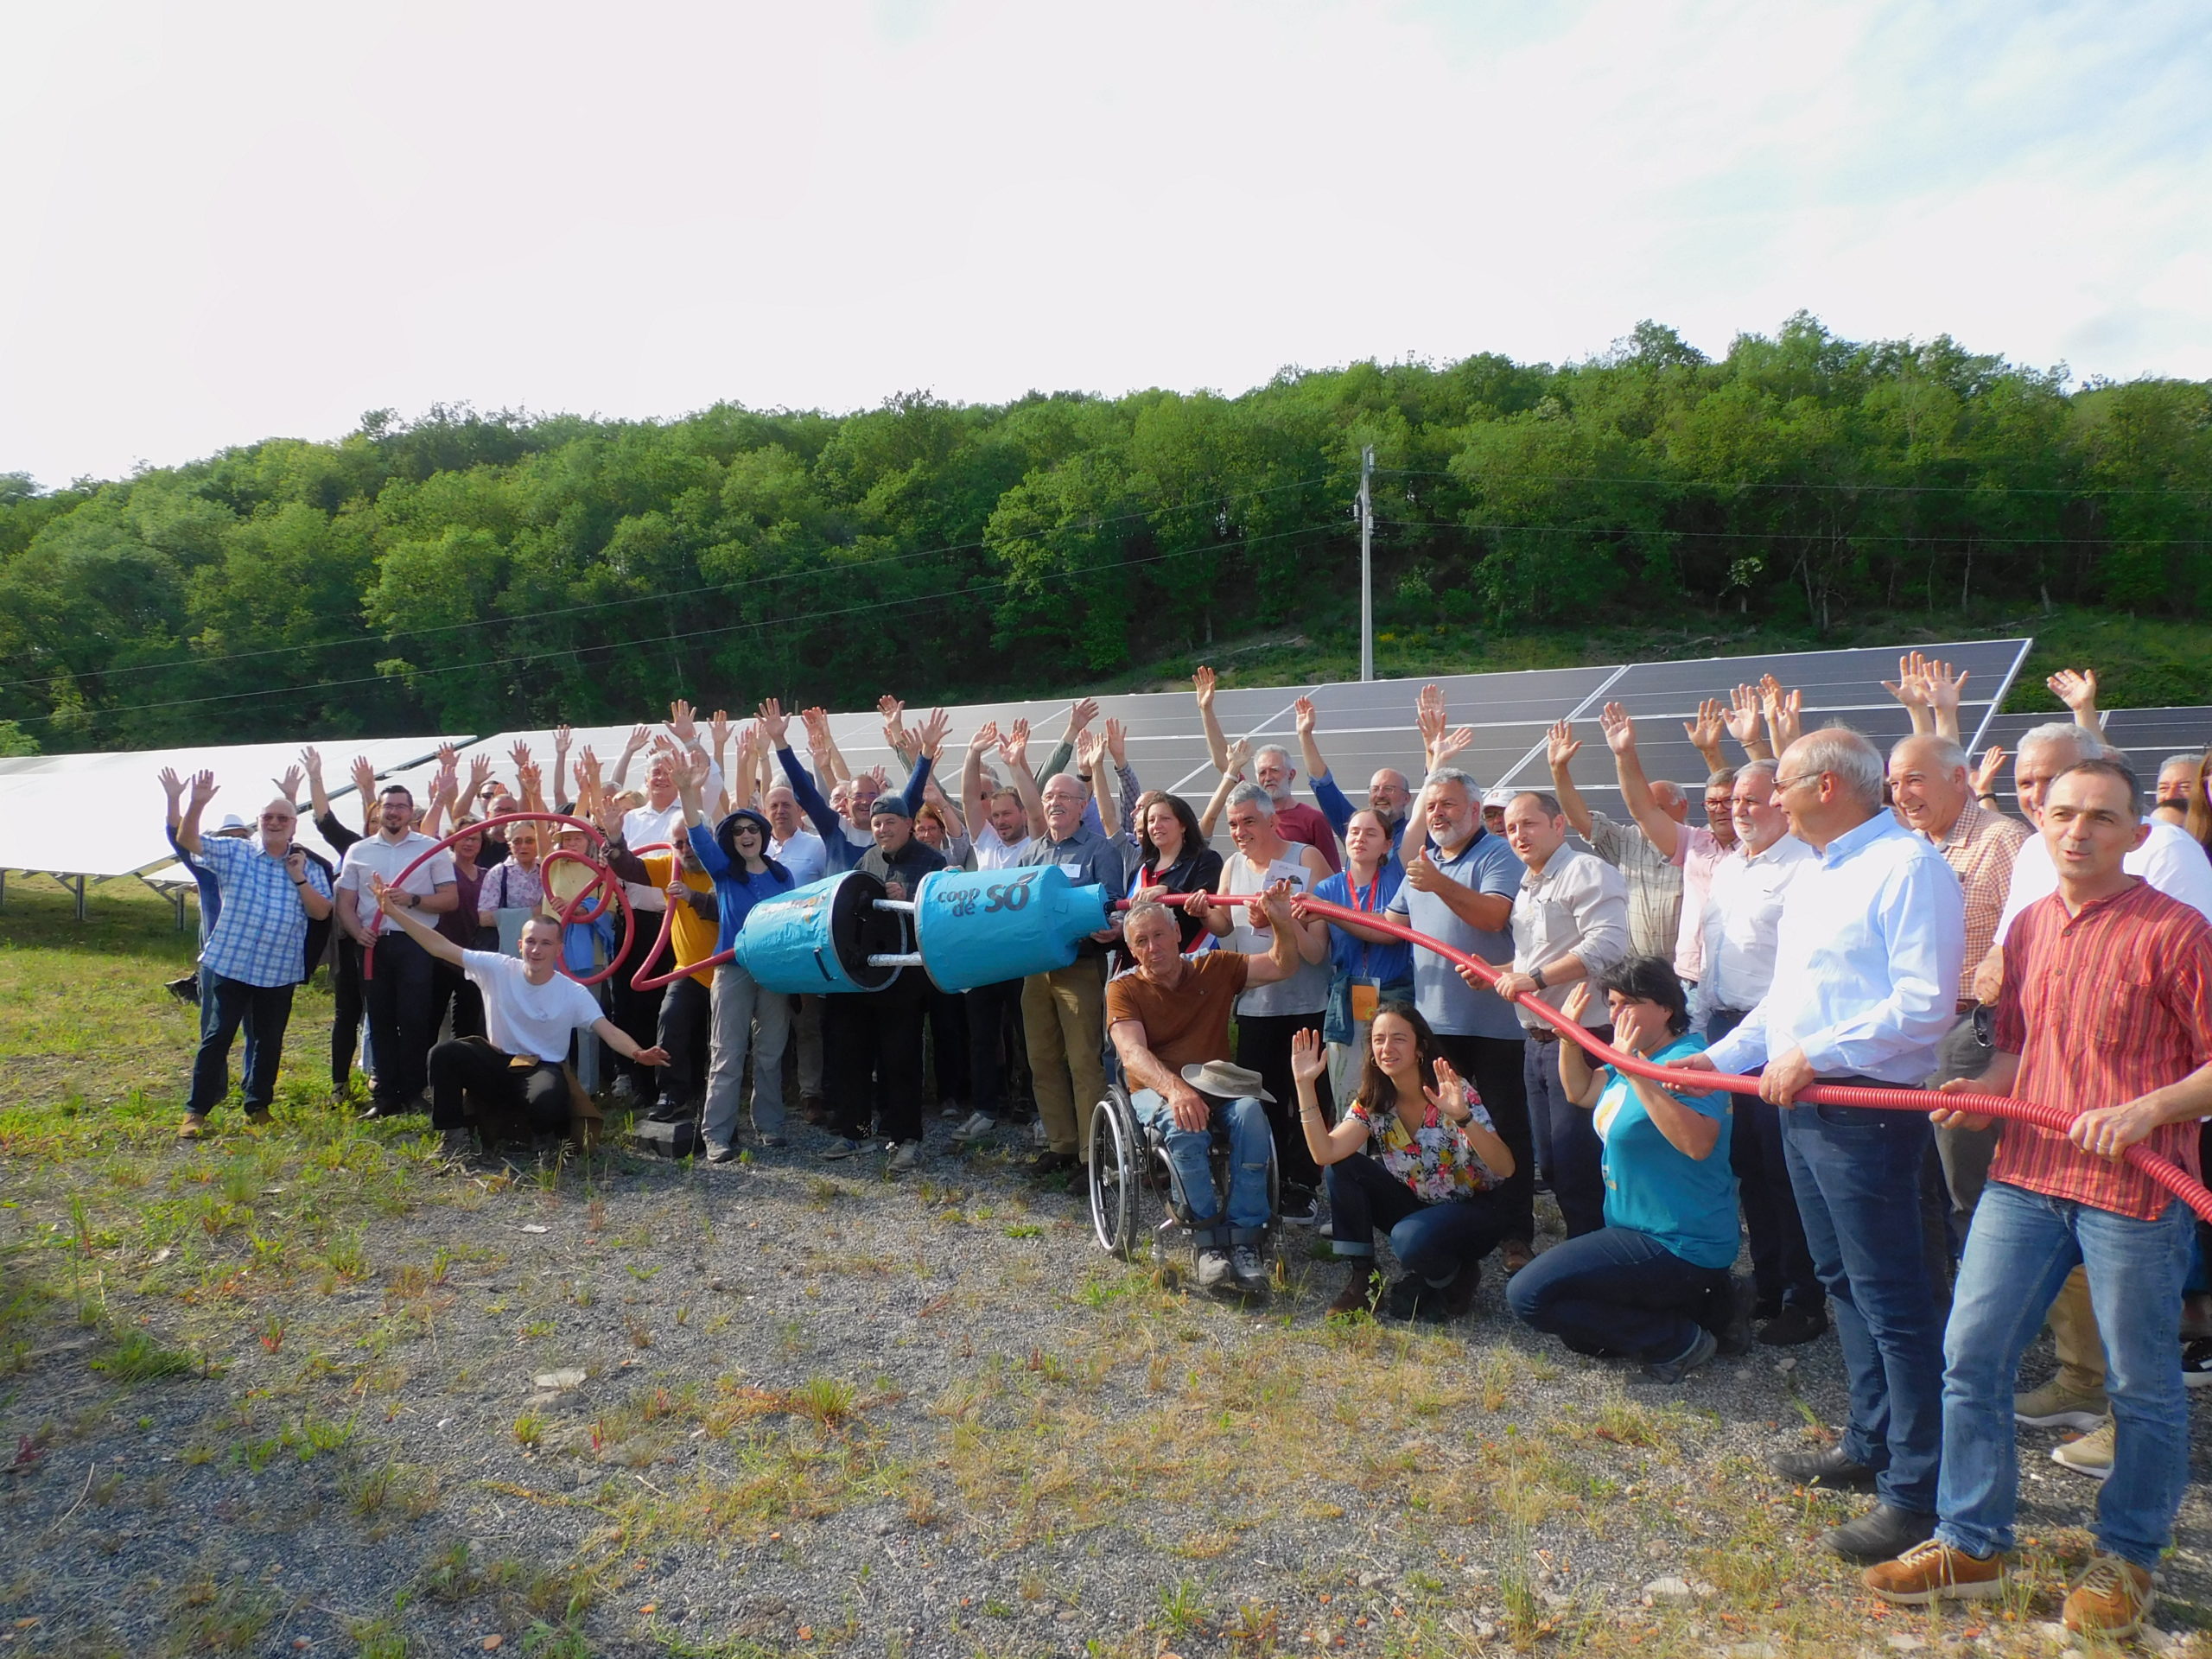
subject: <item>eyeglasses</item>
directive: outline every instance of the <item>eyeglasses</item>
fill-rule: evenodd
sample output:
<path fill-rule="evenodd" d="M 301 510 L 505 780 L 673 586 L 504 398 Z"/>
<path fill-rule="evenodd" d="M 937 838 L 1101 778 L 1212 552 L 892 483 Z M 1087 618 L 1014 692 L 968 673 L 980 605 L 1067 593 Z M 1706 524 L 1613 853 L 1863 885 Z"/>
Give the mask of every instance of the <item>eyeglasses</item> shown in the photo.
<path fill-rule="evenodd" d="M 1821 772 L 1816 772 L 1787 779 L 1777 776 L 1773 782 L 1774 792 L 1777 796 L 1802 784 L 1810 782 L 1817 783 L 1819 779 L 1827 774 Z"/>

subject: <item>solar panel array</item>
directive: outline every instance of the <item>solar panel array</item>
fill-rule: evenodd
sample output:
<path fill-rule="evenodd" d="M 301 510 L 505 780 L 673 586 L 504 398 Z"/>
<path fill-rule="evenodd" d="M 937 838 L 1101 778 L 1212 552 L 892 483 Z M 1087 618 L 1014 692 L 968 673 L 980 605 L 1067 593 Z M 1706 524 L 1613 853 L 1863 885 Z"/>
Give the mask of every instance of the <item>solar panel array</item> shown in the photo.
<path fill-rule="evenodd" d="M 2212 706 L 2113 709 L 2103 717 L 2106 741 L 2121 749 L 2148 792 L 2153 784 L 2161 762 L 2171 755 L 2193 752 L 2201 754 L 2212 742 Z M 1982 741 L 2016 753 L 2020 736 L 2032 727 L 2070 718 L 2062 711 L 2025 715 L 2000 713 L 1989 722 Z M 2009 763 L 1997 785 L 2007 810 L 2016 809 Z"/>

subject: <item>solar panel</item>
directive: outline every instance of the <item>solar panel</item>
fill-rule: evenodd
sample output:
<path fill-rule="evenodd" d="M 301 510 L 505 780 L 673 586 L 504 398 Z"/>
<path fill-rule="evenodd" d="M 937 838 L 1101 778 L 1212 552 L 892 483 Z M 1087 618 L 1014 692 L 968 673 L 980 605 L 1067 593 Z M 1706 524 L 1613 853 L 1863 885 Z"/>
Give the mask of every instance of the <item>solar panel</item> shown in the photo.
<path fill-rule="evenodd" d="M 2160 764 L 2171 754 L 2202 752 L 2212 741 L 2212 706 L 2114 709 L 2105 715 L 2104 734 L 2107 741 L 2120 749 L 2148 792 L 2154 783 Z M 2045 723 L 2063 723 L 2070 718 L 2063 710 L 2026 714 L 2001 714 L 1989 722 L 1984 743 L 1999 745 L 2016 753 L 2020 738 L 2027 730 Z M 2006 806 L 2013 805 L 2012 767 L 2008 760 L 1998 785 Z"/>

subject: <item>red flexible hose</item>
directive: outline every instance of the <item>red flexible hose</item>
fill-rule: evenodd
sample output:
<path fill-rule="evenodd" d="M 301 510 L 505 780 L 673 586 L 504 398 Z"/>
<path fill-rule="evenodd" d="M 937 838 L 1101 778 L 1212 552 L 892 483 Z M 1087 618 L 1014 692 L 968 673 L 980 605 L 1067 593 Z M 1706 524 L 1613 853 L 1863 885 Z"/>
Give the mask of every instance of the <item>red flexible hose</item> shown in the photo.
<path fill-rule="evenodd" d="M 1748 1096 L 1758 1093 L 1759 1081 L 1756 1077 L 1669 1068 L 1627 1055 L 1603 1042 L 1535 996 L 1524 995 L 1514 999 L 1585 1050 L 1596 1061 L 1685 1093 L 1723 1091 Z M 1369 912 L 1302 897 L 1295 902 L 1299 913 L 1369 929 L 1435 952 L 1454 964 L 1471 969 L 1486 983 L 1494 982 L 1501 971 L 1495 965 L 1415 931 Z M 1931 1099 L 1927 1090 L 1817 1084 L 1797 1093 L 1796 1101 L 1808 1103 L 1928 1112 Z M 2136 1169 L 2186 1204 L 2199 1217 L 2212 1224 L 2212 1192 L 2178 1165 L 2140 1143 L 2126 1147 L 2124 1156 Z M 2056 1107 L 2006 1097 L 1975 1096 L 1955 1099 L 1962 1110 L 2030 1123 L 2064 1135 L 2077 1115 Z"/>
<path fill-rule="evenodd" d="M 592 923 L 605 914 L 609 905 L 619 906 L 625 921 L 621 944 L 605 969 L 589 976 L 573 975 L 563 966 L 558 970 L 582 985 L 595 986 L 612 976 L 629 948 L 635 932 L 635 917 L 624 887 L 607 866 L 585 855 L 556 849 L 541 859 L 541 870 L 562 861 L 580 862 L 594 873 L 594 879 L 568 902 L 558 918 L 564 928 L 572 919 Z M 463 838 L 507 823 L 528 821 L 555 822 L 604 841 L 597 827 L 582 819 L 559 813 L 518 811 L 485 819 L 448 835 L 416 857 L 387 885 L 398 886 L 430 857 Z M 576 918 L 574 912 L 595 890 L 605 890 L 598 906 L 588 917 Z M 363 980 L 373 978 L 374 941 L 363 955 Z"/>

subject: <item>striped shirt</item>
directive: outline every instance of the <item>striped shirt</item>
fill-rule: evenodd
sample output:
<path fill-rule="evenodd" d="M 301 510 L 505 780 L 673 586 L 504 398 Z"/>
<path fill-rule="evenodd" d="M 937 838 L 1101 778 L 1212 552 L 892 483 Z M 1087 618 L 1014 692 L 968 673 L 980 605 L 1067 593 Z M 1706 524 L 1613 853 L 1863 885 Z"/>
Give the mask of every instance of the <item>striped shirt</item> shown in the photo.
<path fill-rule="evenodd" d="M 202 966 L 222 977 L 264 988 L 292 985 L 302 980 L 308 915 L 283 859 L 264 853 L 257 842 L 209 835 L 202 837 L 199 859 L 213 872 L 224 896 L 220 912 L 202 955 Z M 308 861 L 303 880 L 311 889 L 327 897 L 332 893 L 328 879 L 315 863 Z"/>
<path fill-rule="evenodd" d="M 2025 824 L 1969 800 L 1948 831 L 1933 843 L 1960 879 L 1965 903 L 1965 958 L 1958 995 L 1961 1001 L 1974 1001 L 1973 982 L 1979 965 L 1995 940 L 1998 924 L 2006 906 L 2016 855 L 2030 835 Z"/>
<path fill-rule="evenodd" d="M 1659 851 L 1637 824 L 1615 822 L 1602 812 L 1592 811 L 1589 844 L 1599 858 L 1618 869 L 1627 881 L 1629 944 L 1632 954 L 1656 956 L 1672 961 L 1677 947 L 1684 884 L 1683 869 Z"/>
<path fill-rule="evenodd" d="M 2212 926 L 2195 910 L 2137 880 L 2126 891 L 2069 915 L 2058 894 L 2040 899 L 2018 917 L 2004 939 L 2007 969 L 1995 1017 L 1995 1047 L 2022 1056 L 2014 1096 L 2079 1113 L 2120 1104 L 2181 1080 L 2212 1060 Z M 2136 1219 L 2156 1219 L 2172 1200 L 2130 1166 L 2084 1154 L 2063 1135 L 2029 1124 L 2005 1122 L 1988 1179 Z M 2197 1175 L 2200 1125 L 2195 1121 L 2161 1126 L 2145 1144 Z"/>

